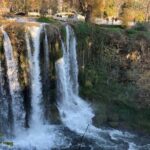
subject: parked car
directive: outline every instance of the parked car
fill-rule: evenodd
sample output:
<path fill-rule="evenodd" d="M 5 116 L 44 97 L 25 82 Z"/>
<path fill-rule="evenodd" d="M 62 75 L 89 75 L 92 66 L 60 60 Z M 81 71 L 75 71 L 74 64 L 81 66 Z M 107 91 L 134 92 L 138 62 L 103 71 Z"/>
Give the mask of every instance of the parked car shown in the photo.
<path fill-rule="evenodd" d="M 15 15 L 20 16 L 25 16 L 26 15 L 25 12 L 16 12 Z"/>
<path fill-rule="evenodd" d="M 79 14 L 72 12 L 60 12 L 62 13 L 58 13 L 53 16 L 53 18 L 59 20 L 64 21 L 68 21 L 70 20 L 73 21 L 71 20 L 75 21 L 79 21 L 77 20 L 84 21 L 85 19 L 85 17 Z"/>
<path fill-rule="evenodd" d="M 77 20 L 76 15 L 74 13 L 68 12 L 60 12 L 62 13 L 58 13 L 53 16 L 53 18 L 59 20 L 64 21 L 73 20 Z"/>
<path fill-rule="evenodd" d="M 82 14 L 77 14 L 77 19 L 80 21 L 85 21 L 85 16 L 81 15 Z"/>
<path fill-rule="evenodd" d="M 39 17 L 40 15 L 40 13 L 38 12 L 28 12 L 28 16 Z"/>

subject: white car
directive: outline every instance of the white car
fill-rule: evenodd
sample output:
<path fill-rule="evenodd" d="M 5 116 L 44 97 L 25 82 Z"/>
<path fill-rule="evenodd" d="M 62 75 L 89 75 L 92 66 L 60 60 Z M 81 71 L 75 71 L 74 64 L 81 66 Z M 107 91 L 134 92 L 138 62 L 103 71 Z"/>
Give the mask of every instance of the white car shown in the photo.
<path fill-rule="evenodd" d="M 53 18 L 58 20 L 65 21 L 71 21 L 69 20 L 74 21 L 79 21 L 77 20 L 84 21 L 85 19 L 85 17 L 79 14 L 78 14 L 71 12 L 60 12 L 62 13 L 58 13 L 53 16 Z"/>
<path fill-rule="evenodd" d="M 80 21 L 85 21 L 85 16 L 78 14 L 77 15 L 77 19 Z"/>
<path fill-rule="evenodd" d="M 28 16 L 37 17 L 41 16 L 40 15 L 40 13 L 38 12 L 28 12 Z"/>
<path fill-rule="evenodd" d="M 60 13 L 58 13 L 53 16 L 53 18 L 58 20 L 65 21 L 72 20 L 76 20 L 77 19 L 74 13 L 62 12 Z"/>

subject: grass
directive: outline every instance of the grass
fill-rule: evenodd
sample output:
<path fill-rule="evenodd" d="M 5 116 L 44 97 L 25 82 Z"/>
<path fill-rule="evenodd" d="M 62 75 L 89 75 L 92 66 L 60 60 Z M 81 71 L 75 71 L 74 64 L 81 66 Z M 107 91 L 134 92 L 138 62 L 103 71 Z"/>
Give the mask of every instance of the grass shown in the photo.
<path fill-rule="evenodd" d="M 51 23 L 54 24 L 59 22 L 51 18 L 47 17 L 41 17 L 37 19 L 38 22 L 47 23 Z"/>

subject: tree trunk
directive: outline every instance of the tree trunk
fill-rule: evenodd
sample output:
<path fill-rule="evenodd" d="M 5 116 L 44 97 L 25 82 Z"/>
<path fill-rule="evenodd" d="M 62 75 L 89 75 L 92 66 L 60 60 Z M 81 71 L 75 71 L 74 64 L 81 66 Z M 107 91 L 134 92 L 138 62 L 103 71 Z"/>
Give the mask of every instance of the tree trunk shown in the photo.
<path fill-rule="evenodd" d="M 146 12 L 146 19 L 145 19 L 148 23 L 149 21 L 149 13 L 150 1 L 149 1 L 147 5 Z"/>
<path fill-rule="evenodd" d="M 86 15 L 85 18 L 86 23 L 87 22 L 91 22 L 92 20 L 92 6 L 90 5 L 88 5 L 87 8 L 85 15 Z"/>
<path fill-rule="evenodd" d="M 85 21 L 87 22 L 91 22 L 92 18 L 92 7 L 93 6 L 89 5 L 86 7 L 82 1 L 83 0 L 79 0 L 79 8 L 81 12 L 85 15 Z"/>

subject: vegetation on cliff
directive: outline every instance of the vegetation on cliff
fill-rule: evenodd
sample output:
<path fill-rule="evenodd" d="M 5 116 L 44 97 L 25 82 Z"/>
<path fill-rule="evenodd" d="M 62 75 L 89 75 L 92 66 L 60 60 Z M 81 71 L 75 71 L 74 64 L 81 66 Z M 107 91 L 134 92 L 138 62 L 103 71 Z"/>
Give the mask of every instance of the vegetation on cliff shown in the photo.
<path fill-rule="evenodd" d="M 123 127 L 136 130 L 150 131 L 150 101 L 149 103 L 150 95 L 150 90 L 149 83 L 150 75 L 149 66 L 150 48 L 149 39 L 150 41 L 149 32 L 149 24 L 139 24 L 135 27 L 131 29 L 123 29 L 122 27 L 108 26 L 99 26 L 91 24 L 83 23 L 77 23 L 73 26 L 76 32 L 78 43 L 78 51 L 80 70 L 79 81 L 80 79 L 80 92 L 83 97 L 91 101 L 91 102 L 96 109 L 96 116 L 94 120 L 98 126 L 103 125 L 109 124 L 113 127 Z"/>
<path fill-rule="evenodd" d="M 77 47 L 78 51 L 79 72 L 80 92 L 82 97 L 89 100 L 95 110 L 96 114 L 94 121 L 97 126 L 106 125 L 114 127 L 120 127 L 138 130 L 150 131 L 150 101 L 149 103 L 150 95 L 150 74 L 149 70 L 150 44 L 149 45 L 150 35 L 149 24 L 139 24 L 135 27 L 130 29 L 124 29 L 120 26 L 101 26 L 80 22 L 73 24 L 71 24 L 75 31 L 78 43 Z M 50 21 L 51 26 L 47 25 L 45 27 L 48 36 L 50 59 L 50 66 L 49 70 L 50 86 L 48 87 L 51 92 L 43 91 L 46 103 L 51 99 L 55 104 L 56 96 L 56 84 L 55 61 L 61 57 L 62 57 L 60 35 L 65 42 L 66 38 L 65 29 L 63 24 Z M 14 51 L 14 55 L 19 65 L 19 79 L 24 95 L 28 100 L 29 96 L 28 89 L 30 81 L 28 81 L 28 68 L 26 49 L 25 34 L 26 30 L 23 24 L 7 24 L 5 29 L 8 33 L 10 37 Z M 40 56 L 41 68 L 44 68 L 44 58 L 45 54 L 42 50 L 44 47 L 45 32 L 44 34 L 44 30 L 41 34 L 41 47 Z M 52 108 L 48 107 L 51 111 L 55 112 L 55 116 L 51 116 L 52 113 L 45 112 L 47 117 L 52 117 L 55 123 L 59 121 L 58 113 L 55 105 L 52 105 Z M 41 69 L 42 83 L 43 88 L 48 85 L 43 74 L 44 69 Z M 3 52 L 0 50 L 0 57 L 2 57 Z M 45 20 L 41 21 L 45 23 Z M 43 104 L 47 106 L 47 103 Z"/>

